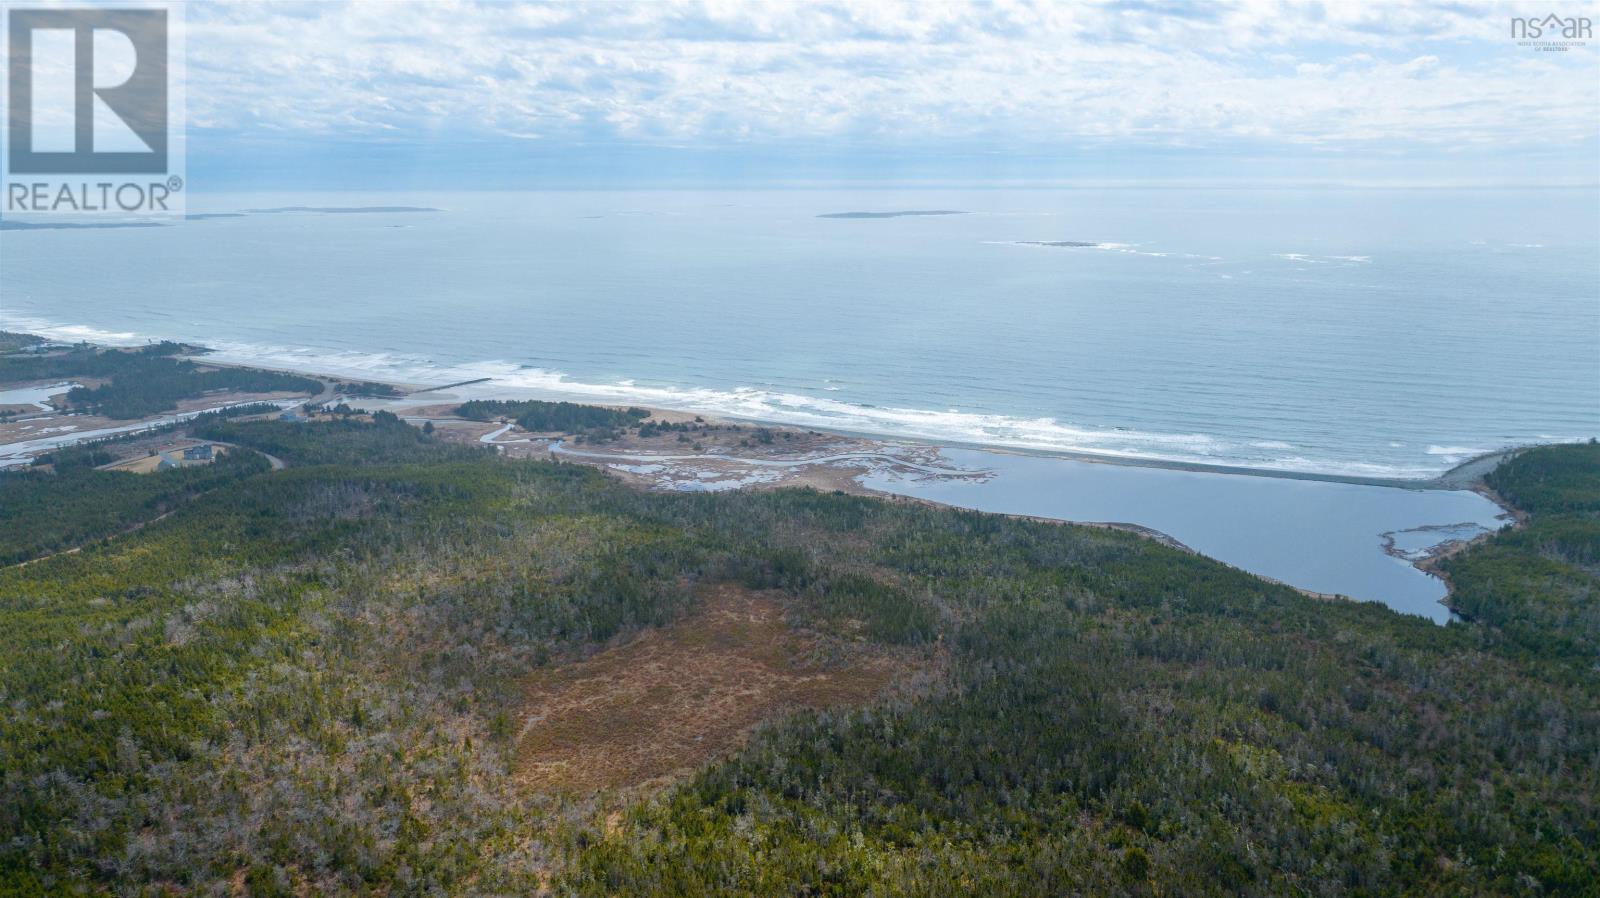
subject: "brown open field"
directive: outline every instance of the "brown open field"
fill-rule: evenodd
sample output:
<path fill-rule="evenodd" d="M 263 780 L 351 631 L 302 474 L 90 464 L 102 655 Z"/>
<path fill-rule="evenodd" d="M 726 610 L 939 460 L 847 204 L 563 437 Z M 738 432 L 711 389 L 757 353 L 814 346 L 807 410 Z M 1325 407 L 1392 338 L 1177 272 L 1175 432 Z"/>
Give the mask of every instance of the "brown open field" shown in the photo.
<path fill-rule="evenodd" d="M 653 630 L 582 661 L 540 672 L 531 679 L 518 745 L 517 777 L 533 789 L 576 793 L 666 783 L 742 743 L 751 728 L 762 721 L 804 707 L 820 708 L 868 702 L 919 669 L 910 660 L 858 650 L 846 661 L 820 662 L 818 638 L 787 626 L 781 605 L 773 598 L 727 585 L 712 589 L 692 616 L 668 627 Z"/>

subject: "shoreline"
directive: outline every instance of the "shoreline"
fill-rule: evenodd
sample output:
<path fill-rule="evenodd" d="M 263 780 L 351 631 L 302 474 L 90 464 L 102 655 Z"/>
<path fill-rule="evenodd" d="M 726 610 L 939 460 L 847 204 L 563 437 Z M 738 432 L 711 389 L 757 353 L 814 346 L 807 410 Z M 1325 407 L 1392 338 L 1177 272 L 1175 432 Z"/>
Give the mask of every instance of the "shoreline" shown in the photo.
<path fill-rule="evenodd" d="M 1115 455 L 1082 451 L 1034 449 L 957 440 L 894 435 L 832 427 L 806 425 L 685 408 L 631 404 L 648 409 L 655 416 L 673 419 L 683 416 L 703 416 L 709 421 L 747 424 L 801 430 L 872 442 L 939 448 L 970 449 L 998 454 L 1050 458 L 1090 463 L 1202 473 L 1335 483 L 1413 490 L 1468 490 L 1479 492 L 1509 513 L 1510 509 L 1482 485 L 1482 477 L 1508 457 L 1539 444 L 1504 447 L 1469 458 L 1429 478 L 1376 477 Z M 367 382 L 391 386 L 406 393 L 400 397 L 373 397 L 376 401 L 393 403 L 416 402 L 432 405 L 455 404 L 464 400 L 441 395 L 434 401 L 413 398 L 418 394 L 439 393 L 454 388 L 493 381 L 489 377 L 440 385 L 362 378 Z M 302 368 L 226 362 L 207 358 L 207 349 L 189 356 L 196 362 L 214 366 L 282 372 L 317 378 L 330 382 L 348 382 L 355 378 Z M 575 402 L 611 408 L 629 407 L 624 404 L 568 399 L 530 393 L 520 398 Z M 326 401 L 326 390 L 322 397 L 308 401 Z"/>
<path fill-rule="evenodd" d="M 1178 471 L 1371 486 L 1413 490 L 1470 490 L 1480 492 L 1504 509 L 1504 503 L 1478 487 L 1482 476 L 1510 455 L 1546 443 L 1534 442 L 1505 446 L 1475 455 L 1439 472 L 1424 476 L 1388 476 L 1259 466 L 1248 463 L 1213 462 L 1062 448 L 1036 448 L 937 436 L 890 433 L 821 424 L 806 424 L 697 408 L 691 405 L 661 404 L 648 400 L 596 399 L 576 393 L 531 388 L 522 392 L 508 391 L 506 396 L 462 397 L 439 395 L 436 405 L 476 398 L 542 399 L 617 408 L 643 407 L 655 414 L 701 416 L 709 420 L 815 432 L 841 437 L 912 446 L 977 450 L 997 454 L 1051 458 L 1091 463 Z M 256 361 L 223 361 L 211 356 L 220 350 L 195 342 L 185 357 L 208 366 L 289 373 L 325 380 L 325 391 L 308 401 L 319 403 L 334 394 L 327 387 L 339 382 L 363 382 L 393 386 L 406 395 L 388 398 L 392 401 L 413 401 L 416 394 L 437 393 L 496 381 L 492 375 L 438 384 L 385 378 L 366 373 L 337 373 L 317 367 L 315 361 L 266 364 Z M 102 348 L 134 348 L 138 345 L 79 339 Z"/>
<path fill-rule="evenodd" d="M 699 417 L 714 423 L 752 425 L 803 431 L 866 443 L 887 451 L 902 448 L 973 450 L 1003 456 L 1041 458 L 1120 467 L 1377 487 L 1416 491 L 1471 491 L 1483 496 L 1516 522 L 1516 513 L 1482 479 L 1504 460 L 1533 446 L 1512 446 L 1477 455 L 1429 478 L 1387 478 L 1138 457 L 1110 455 L 1083 451 L 1032 449 L 955 440 L 881 434 L 844 428 L 811 427 L 774 420 L 651 405 L 645 406 L 657 419 L 679 421 Z M 206 366 L 291 373 L 322 380 L 322 390 L 304 403 L 321 408 L 336 400 L 356 399 L 362 407 L 384 408 L 404 414 L 409 404 L 420 408 L 454 405 L 466 399 L 445 392 L 451 389 L 490 382 L 493 378 L 480 378 L 440 385 L 394 380 L 359 379 L 303 367 L 257 365 L 210 358 L 211 349 L 199 345 L 183 356 Z M 393 387 L 403 395 L 391 397 L 344 397 L 334 392 L 334 384 L 358 381 Z M 534 392 L 520 398 L 582 402 Z M 612 403 L 586 402 L 614 409 L 628 407 Z M 1432 575 L 1424 559 L 1412 563 Z M 751 461 L 764 456 L 752 453 Z M 873 489 L 872 494 L 890 495 Z"/>
<path fill-rule="evenodd" d="M 571 450 L 561 447 L 561 440 L 544 436 L 500 442 L 483 440 L 492 445 L 543 443 L 550 458 L 570 457 L 574 462 L 594 464 L 642 489 L 658 488 L 630 474 L 626 465 L 651 464 L 664 466 L 698 459 L 790 468 L 797 476 L 777 482 L 742 483 L 738 489 L 765 489 L 806 486 L 897 503 L 907 503 L 942 509 L 968 511 L 1051 524 L 1089 527 L 1127 532 L 1189 554 L 1201 556 L 1317 600 L 1391 603 L 1381 598 L 1317 590 L 1250 568 L 1191 546 L 1163 530 L 1143 524 L 1116 520 L 1085 519 L 978 508 L 870 486 L 859 478 L 864 468 L 837 465 L 844 457 L 825 457 L 786 459 L 739 459 L 715 453 L 683 454 L 624 451 Z M 1450 600 L 1454 587 L 1438 568 L 1439 561 L 1492 537 L 1498 528 L 1488 528 L 1467 540 L 1445 540 L 1416 558 L 1394 551 L 1388 539 L 1382 553 L 1441 583 L 1446 591 L 1436 601 L 1453 616 L 1459 617 Z M 1480 482 L 1472 491 L 1490 500 L 1512 526 L 1520 526 L 1523 517 Z M 927 470 L 923 466 L 892 455 L 892 445 L 878 443 L 884 454 L 869 453 L 893 466 Z M 1474 468 L 1491 469 L 1502 456 L 1518 450 L 1506 450 L 1476 459 Z M 498 436 L 516 428 L 507 424 L 490 436 Z"/>
<path fill-rule="evenodd" d="M 785 436 L 776 447 L 708 440 L 712 445 L 692 451 L 654 446 L 566 449 L 559 437 L 526 433 L 526 438 L 499 440 L 511 428 L 454 418 L 454 406 L 473 397 L 449 392 L 455 388 L 493 382 L 489 377 L 441 385 L 340 376 L 299 367 L 261 366 L 208 358 L 209 351 L 200 346 L 183 356 L 206 367 L 245 369 L 294 373 L 318 380 L 320 389 L 293 402 L 324 410 L 341 402 L 364 411 L 387 410 L 418 425 L 425 420 L 458 430 L 462 425 L 483 425 L 485 433 L 469 433 L 467 440 L 495 446 L 500 453 L 526 457 L 525 450 L 546 457 L 574 456 L 573 460 L 598 466 L 639 488 L 707 490 L 806 487 L 951 508 L 970 506 L 876 487 L 861 479 L 876 467 L 904 468 L 927 475 L 965 479 L 966 472 L 928 467 L 942 450 L 973 451 L 1000 458 L 1048 460 L 1106 465 L 1108 469 L 1164 471 L 1360 486 L 1409 491 L 1466 491 L 1478 494 L 1516 525 L 1516 515 L 1483 481 L 1484 476 L 1506 458 L 1528 447 L 1510 447 L 1476 456 L 1428 479 L 1362 477 L 1062 451 L 1022 449 L 961 441 L 892 436 L 835 428 L 814 428 L 763 419 L 646 405 L 653 418 L 673 423 L 698 422 L 717 428 L 769 427 Z M 983 511 L 1014 517 L 1131 532 L 1179 550 L 1207 557 L 1314 598 L 1329 600 L 1346 594 L 1317 591 L 1190 545 L 1173 533 L 1132 518 L 1083 518 L 979 508 Z M 1493 534 L 1495 527 L 1469 540 L 1444 542 L 1419 557 L 1405 557 L 1387 547 L 1383 552 L 1444 586 L 1438 603 L 1451 611 L 1452 584 L 1439 573 L 1437 561 Z M 397 396 L 347 396 L 336 391 L 337 384 L 377 384 L 395 389 Z M 559 400 L 558 392 L 530 390 L 511 394 L 524 399 Z M 564 400 L 614 408 L 628 407 L 573 398 Z M 676 468 L 664 481 L 657 479 L 660 470 Z M 735 468 L 771 473 L 738 474 Z M 630 470 L 629 465 L 657 470 Z"/>

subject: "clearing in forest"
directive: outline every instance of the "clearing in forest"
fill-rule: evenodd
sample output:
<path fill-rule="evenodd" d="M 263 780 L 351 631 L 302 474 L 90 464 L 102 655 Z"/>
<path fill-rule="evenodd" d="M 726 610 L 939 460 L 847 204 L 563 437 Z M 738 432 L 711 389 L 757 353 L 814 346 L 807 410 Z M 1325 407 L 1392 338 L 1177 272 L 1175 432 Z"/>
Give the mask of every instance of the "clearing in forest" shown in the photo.
<path fill-rule="evenodd" d="M 582 661 L 540 672 L 531 679 L 518 745 L 518 778 L 534 789 L 584 793 L 605 789 L 661 784 L 682 775 L 741 743 L 751 728 L 762 721 L 803 707 L 824 708 L 868 702 L 915 669 L 911 661 L 854 644 L 843 661 L 824 649 L 820 638 L 787 625 L 782 606 L 773 598 L 724 584 L 711 590 L 692 615 L 667 627 L 652 630 Z"/>

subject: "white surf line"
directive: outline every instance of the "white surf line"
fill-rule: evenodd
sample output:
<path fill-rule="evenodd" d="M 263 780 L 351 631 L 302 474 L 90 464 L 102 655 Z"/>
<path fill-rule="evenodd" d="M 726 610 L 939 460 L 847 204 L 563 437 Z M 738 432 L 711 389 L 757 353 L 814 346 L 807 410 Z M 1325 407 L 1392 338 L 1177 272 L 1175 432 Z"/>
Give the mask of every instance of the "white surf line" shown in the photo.
<path fill-rule="evenodd" d="M 789 468 L 846 461 L 878 461 L 910 469 L 917 472 L 937 476 L 970 476 L 985 472 L 960 469 L 941 468 L 908 461 L 886 453 L 857 452 L 790 460 L 756 459 L 712 453 L 677 455 L 654 454 L 646 455 L 594 452 L 565 448 L 562 440 L 556 440 L 550 447 L 551 454 L 562 454 L 603 460 L 649 464 L 674 461 L 719 460 L 762 467 Z"/>

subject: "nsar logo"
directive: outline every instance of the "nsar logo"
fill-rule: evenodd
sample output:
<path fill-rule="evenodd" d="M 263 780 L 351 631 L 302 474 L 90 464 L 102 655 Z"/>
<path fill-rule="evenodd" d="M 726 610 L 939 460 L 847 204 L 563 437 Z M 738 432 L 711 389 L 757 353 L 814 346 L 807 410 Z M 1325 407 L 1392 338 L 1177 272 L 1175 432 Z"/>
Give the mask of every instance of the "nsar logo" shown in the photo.
<path fill-rule="evenodd" d="M 1592 20 L 1587 17 L 1563 17 L 1552 13 L 1542 18 L 1532 17 L 1515 17 L 1511 19 L 1511 37 L 1519 41 L 1521 46 L 1528 46 L 1543 50 L 1562 51 L 1586 45 L 1586 41 L 1592 38 Z"/>

